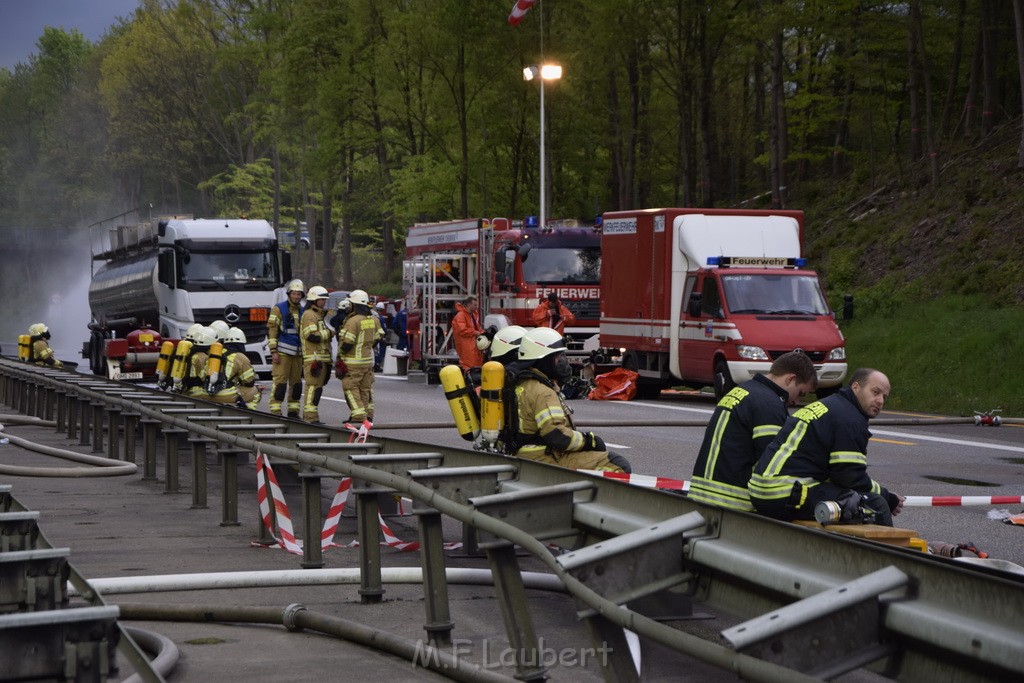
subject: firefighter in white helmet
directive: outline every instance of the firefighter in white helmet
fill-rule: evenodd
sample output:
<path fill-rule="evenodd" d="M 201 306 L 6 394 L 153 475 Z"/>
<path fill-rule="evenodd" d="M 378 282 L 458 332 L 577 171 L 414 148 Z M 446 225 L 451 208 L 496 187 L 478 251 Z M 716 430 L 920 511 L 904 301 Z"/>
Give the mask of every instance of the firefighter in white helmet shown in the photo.
<path fill-rule="evenodd" d="M 339 345 L 336 365 L 336 373 L 342 380 L 345 397 L 350 410 L 349 424 L 357 428 L 362 421 L 372 422 L 374 418 L 373 386 L 374 380 L 373 368 L 374 362 L 373 346 L 384 334 L 378 318 L 372 314 L 367 293 L 358 289 L 351 292 L 348 299 L 352 307 L 352 312 L 345 320 L 338 333 Z"/>
<path fill-rule="evenodd" d="M 209 395 L 206 390 L 206 369 L 210 346 L 217 341 L 215 332 L 212 328 L 204 326 L 194 333 L 193 344 L 183 379 L 183 393 L 191 397 L 208 399 Z"/>
<path fill-rule="evenodd" d="M 301 280 L 295 279 L 286 286 L 287 298 L 271 308 L 268 318 L 268 347 L 271 352 L 272 368 L 272 385 L 269 408 L 271 414 L 280 415 L 287 395 L 287 412 L 289 417 L 300 417 L 301 409 L 303 364 L 301 342 L 299 335 L 303 298 L 305 294 L 305 287 Z"/>
<path fill-rule="evenodd" d="M 43 323 L 35 323 L 29 327 L 30 342 L 29 351 L 29 362 L 40 365 L 62 368 L 63 364 L 60 360 L 56 358 L 48 342 L 51 336 L 47 326 Z"/>
<path fill-rule="evenodd" d="M 216 340 L 222 343 L 226 342 L 226 336 L 231 327 L 228 323 L 222 320 L 215 320 L 208 326 L 215 331 Z"/>
<path fill-rule="evenodd" d="M 574 469 L 602 470 L 616 472 L 630 472 L 629 462 L 620 455 L 608 452 L 603 440 L 592 432 L 582 432 L 574 429 L 570 412 L 559 394 L 559 386 L 571 377 L 571 368 L 566 357 L 566 347 L 562 336 L 551 328 L 540 327 L 529 331 L 522 337 L 518 351 L 518 362 L 514 379 L 515 413 L 518 423 L 513 430 L 512 455 Z"/>
<path fill-rule="evenodd" d="M 218 403 L 235 404 L 254 410 L 258 407 L 260 396 L 256 383 L 256 375 L 244 349 L 247 340 L 243 330 L 232 326 L 225 335 L 221 378 L 214 390 L 211 400 Z"/>
<path fill-rule="evenodd" d="M 315 424 L 322 424 L 319 418 L 318 406 L 323 389 L 330 377 L 332 350 L 332 335 L 325 322 L 325 308 L 328 298 L 328 291 L 323 286 L 312 286 L 306 295 L 307 305 L 302 315 L 300 327 L 300 337 L 302 341 L 303 377 L 305 384 L 302 403 L 303 419 Z"/>

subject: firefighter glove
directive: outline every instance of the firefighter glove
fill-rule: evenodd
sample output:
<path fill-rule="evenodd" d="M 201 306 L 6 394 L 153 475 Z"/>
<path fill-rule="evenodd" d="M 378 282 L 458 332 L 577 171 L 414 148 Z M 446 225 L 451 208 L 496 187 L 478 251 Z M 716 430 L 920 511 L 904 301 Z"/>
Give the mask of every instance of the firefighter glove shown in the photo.
<path fill-rule="evenodd" d="M 597 451 L 602 452 L 607 450 L 605 443 L 602 438 L 591 432 L 589 432 L 584 435 L 584 444 L 582 450 L 589 451 Z"/>
<path fill-rule="evenodd" d="M 314 377 L 319 377 L 321 370 L 322 365 L 320 361 L 313 361 L 310 366 L 310 374 Z"/>
<path fill-rule="evenodd" d="M 348 373 L 346 364 L 343 360 L 339 358 L 335 364 L 335 373 L 336 377 L 340 380 L 344 378 Z"/>

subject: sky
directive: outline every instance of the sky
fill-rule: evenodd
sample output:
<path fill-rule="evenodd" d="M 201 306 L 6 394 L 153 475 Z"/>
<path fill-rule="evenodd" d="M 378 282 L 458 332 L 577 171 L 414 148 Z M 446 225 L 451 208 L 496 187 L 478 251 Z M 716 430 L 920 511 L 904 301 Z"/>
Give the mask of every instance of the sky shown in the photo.
<path fill-rule="evenodd" d="M 118 17 L 129 17 L 139 4 L 139 0 L 0 0 L 0 68 L 5 67 L 12 71 L 18 62 L 28 64 L 30 56 L 38 52 L 36 43 L 46 25 L 66 30 L 77 29 L 90 41 L 97 42 L 116 21 Z"/>

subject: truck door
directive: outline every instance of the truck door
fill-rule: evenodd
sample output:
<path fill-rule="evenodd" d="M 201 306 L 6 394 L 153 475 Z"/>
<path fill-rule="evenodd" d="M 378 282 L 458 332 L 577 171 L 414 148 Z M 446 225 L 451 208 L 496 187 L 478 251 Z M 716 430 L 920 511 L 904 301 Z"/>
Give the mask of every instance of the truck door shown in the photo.
<path fill-rule="evenodd" d="M 711 273 L 699 273 L 695 276 L 688 276 L 684 293 L 679 346 L 680 367 L 683 379 L 709 382 L 713 380 L 714 365 L 713 361 L 718 342 L 715 338 L 714 323 L 723 321 L 724 315 L 718 283 Z"/>

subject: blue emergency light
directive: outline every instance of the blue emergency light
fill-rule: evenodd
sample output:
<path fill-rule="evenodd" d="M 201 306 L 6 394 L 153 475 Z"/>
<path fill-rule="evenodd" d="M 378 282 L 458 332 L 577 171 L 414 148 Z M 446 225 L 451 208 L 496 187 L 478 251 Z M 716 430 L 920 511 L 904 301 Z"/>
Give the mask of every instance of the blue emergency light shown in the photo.
<path fill-rule="evenodd" d="M 801 258 L 795 258 L 795 265 L 797 268 L 801 268 L 805 267 L 807 262 L 806 258 L 799 257 Z"/>
<path fill-rule="evenodd" d="M 716 257 L 708 257 L 707 262 L 707 266 L 716 266 L 720 264 L 720 257 L 714 256 Z"/>
<path fill-rule="evenodd" d="M 524 221 L 524 228 L 537 228 L 539 223 L 537 216 L 527 216 Z"/>

